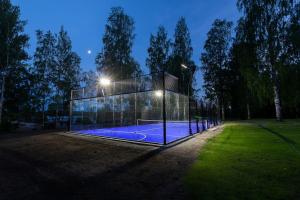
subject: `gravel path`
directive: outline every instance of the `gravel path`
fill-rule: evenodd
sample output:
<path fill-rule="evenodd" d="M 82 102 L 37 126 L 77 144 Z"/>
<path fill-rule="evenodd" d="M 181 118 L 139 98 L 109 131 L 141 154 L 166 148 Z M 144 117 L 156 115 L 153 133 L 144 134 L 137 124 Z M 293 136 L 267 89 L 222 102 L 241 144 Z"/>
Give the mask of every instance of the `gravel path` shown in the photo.
<path fill-rule="evenodd" d="M 211 138 L 220 133 L 223 128 L 221 126 L 215 129 L 207 131 L 179 144 L 167 147 L 158 147 L 133 144 L 83 136 L 70 135 L 63 133 L 48 133 L 17 136 L 0 136 L 0 199 L 110 199 L 185 199 L 186 195 L 183 187 L 182 178 L 188 168 L 194 161 L 197 157 L 202 146 L 206 143 L 207 139 Z"/>

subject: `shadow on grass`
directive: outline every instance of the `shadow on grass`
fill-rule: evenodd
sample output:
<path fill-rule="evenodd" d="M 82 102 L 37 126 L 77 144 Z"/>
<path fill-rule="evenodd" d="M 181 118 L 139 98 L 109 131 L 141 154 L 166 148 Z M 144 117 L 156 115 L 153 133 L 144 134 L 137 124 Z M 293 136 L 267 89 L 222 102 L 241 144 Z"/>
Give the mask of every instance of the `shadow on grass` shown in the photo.
<path fill-rule="evenodd" d="M 263 129 L 276 136 L 286 143 L 294 150 L 298 153 L 300 154 L 300 150 L 297 148 L 296 144 L 297 144 L 296 142 L 273 130 L 269 128 L 262 125 L 263 124 L 258 124 L 259 127 Z"/>

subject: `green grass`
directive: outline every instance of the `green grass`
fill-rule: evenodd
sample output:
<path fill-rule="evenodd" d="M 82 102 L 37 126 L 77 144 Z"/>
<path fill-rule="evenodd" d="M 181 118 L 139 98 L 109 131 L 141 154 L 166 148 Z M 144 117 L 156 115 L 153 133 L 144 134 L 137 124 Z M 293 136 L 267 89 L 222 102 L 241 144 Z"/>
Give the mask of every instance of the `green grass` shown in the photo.
<path fill-rule="evenodd" d="M 206 146 L 201 152 L 199 157 L 186 176 L 185 182 L 192 199 L 300 199 L 300 120 L 288 120 L 284 122 L 276 122 L 273 120 L 257 120 L 255 121 L 239 122 L 226 124 L 223 133 L 215 138 L 210 140 Z"/>

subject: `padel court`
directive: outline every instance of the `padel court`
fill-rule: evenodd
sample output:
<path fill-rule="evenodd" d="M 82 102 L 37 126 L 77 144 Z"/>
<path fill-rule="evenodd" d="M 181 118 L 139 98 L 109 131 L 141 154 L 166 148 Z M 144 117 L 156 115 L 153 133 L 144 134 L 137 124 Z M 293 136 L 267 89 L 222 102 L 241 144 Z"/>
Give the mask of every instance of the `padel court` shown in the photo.
<path fill-rule="evenodd" d="M 110 138 L 115 139 L 128 140 L 133 141 L 162 144 L 164 143 L 163 124 L 162 122 L 151 121 L 150 123 L 142 125 L 137 125 L 118 127 L 107 128 L 95 129 L 90 129 L 78 131 L 80 133 L 90 135 Z M 180 122 L 167 122 L 166 125 L 167 134 L 166 135 L 166 142 L 169 143 L 180 139 L 189 136 L 189 123 L 184 121 Z M 198 132 L 196 123 L 191 123 L 192 135 Z M 204 126 L 198 127 L 200 132 L 207 128 L 207 124 L 204 124 Z"/>
<path fill-rule="evenodd" d="M 200 132 L 210 127 L 217 122 L 213 116 L 214 112 L 210 110 L 202 111 L 199 108 L 198 103 L 191 98 L 183 89 L 179 89 L 178 78 L 167 73 L 163 72 L 133 78 L 124 80 L 111 82 L 107 79 L 99 83 L 92 87 L 78 89 L 72 91 L 70 105 L 70 130 L 77 133 L 87 135 L 103 137 L 113 139 L 160 144 L 167 144 Z"/>

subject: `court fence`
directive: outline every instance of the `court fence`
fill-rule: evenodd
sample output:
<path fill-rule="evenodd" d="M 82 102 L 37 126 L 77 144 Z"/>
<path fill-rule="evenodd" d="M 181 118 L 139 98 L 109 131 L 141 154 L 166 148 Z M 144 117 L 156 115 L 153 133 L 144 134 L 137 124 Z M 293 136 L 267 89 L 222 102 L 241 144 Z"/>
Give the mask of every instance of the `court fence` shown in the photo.
<path fill-rule="evenodd" d="M 212 126 L 218 123 L 216 112 L 205 112 L 203 107 L 196 101 L 187 95 L 178 92 L 178 78 L 165 72 L 159 72 L 151 74 L 124 80 L 109 82 L 105 84 L 95 83 L 95 85 L 88 88 L 84 88 L 72 90 L 70 104 L 70 130 L 78 133 L 114 139 L 150 143 L 163 144 L 167 144 L 203 131 Z"/>

